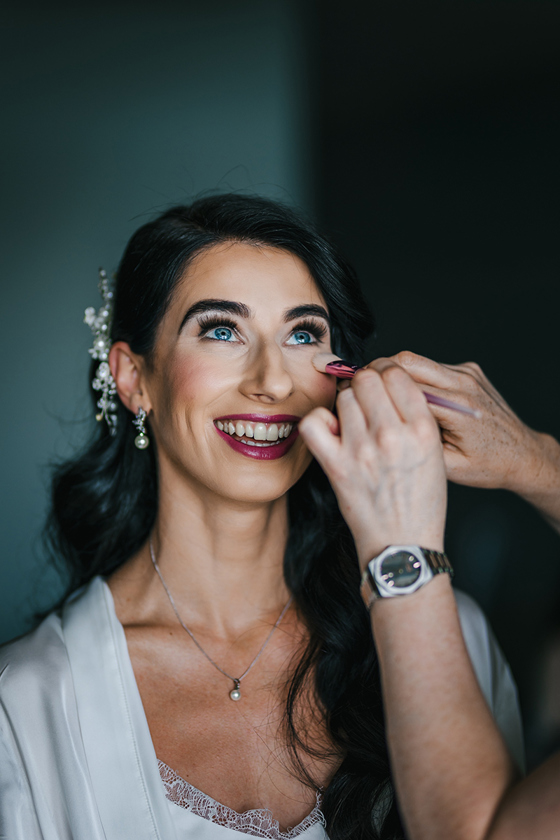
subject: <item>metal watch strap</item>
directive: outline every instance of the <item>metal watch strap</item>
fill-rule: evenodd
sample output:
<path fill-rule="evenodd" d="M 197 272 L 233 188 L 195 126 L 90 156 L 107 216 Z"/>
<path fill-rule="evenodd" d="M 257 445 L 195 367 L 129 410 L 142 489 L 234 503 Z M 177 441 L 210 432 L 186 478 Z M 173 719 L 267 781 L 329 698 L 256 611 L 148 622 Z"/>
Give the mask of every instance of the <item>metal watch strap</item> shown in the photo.
<path fill-rule="evenodd" d="M 445 552 L 439 552 L 421 547 L 422 552 L 427 560 L 430 567 L 435 574 L 448 573 L 452 579 L 454 572 L 453 567 L 452 567 L 448 557 Z"/>
<path fill-rule="evenodd" d="M 365 604 L 369 612 L 373 603 L 381 597 L 384 597 L 378 588 L 372 573 L 370 566 L 384 554 L 389 549 L 394 546 L 387 546 L 378 556 L 374 558 L 367 564 L 362 576 L 360 591 Z M 447 573 L 452 578 L 454 574 L 453 568 L 447 556 L 444 552 L 440 552 L 419 546 L 413 548 L 420 550 L 427 564 L 433 575 Z M 398 595 L 405 595 L 405 592 L 399 592 Z M 396 546 L 394 548 L 405 548 Z M 425 584 L 420 584 L 419 588 Z"/>

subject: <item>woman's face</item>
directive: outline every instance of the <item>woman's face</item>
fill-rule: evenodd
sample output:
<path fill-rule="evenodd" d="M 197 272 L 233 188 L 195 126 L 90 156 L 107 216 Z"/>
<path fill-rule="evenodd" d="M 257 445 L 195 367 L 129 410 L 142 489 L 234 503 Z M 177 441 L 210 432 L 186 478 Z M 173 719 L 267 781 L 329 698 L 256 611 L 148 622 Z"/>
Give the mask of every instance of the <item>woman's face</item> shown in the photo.
<path fill-rule="evenodd" d="M 153 369 L 144 371 L 144 381 L 151 405 L 150 426 L 157 443 L 162 481 L 169 474 L 226 498 L 247 502 L 270 501 L 283 495 L 301 476 L 312 459 L 297 431 L 297 422 L 315 406 L 333 407 L 337 389 L 334 378 L 316 371 L 311 362 L 316 352 L 330 352 L 330 332 L 326 305 L 306 265 L 293 254 L 276 248 L 240 243 L 224 243 L 199 254 L 186 271 L 158 331 Z"/>

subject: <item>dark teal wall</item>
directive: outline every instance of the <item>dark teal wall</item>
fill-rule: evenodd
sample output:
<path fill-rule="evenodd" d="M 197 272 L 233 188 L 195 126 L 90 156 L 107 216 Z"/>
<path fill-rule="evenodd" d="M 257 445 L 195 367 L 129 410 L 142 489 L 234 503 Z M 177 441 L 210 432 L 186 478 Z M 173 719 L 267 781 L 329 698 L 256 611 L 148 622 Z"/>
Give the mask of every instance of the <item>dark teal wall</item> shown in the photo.
<path fill-rule="evenodd" d="M 234 3 L 90 4 L 23 6 L 3 12 L 0 156 L 2 171 L 1 246 L 1 438 L 2 444 L 0 591 L 0 642 L 24 630 L 30 613 L 53 592 L 53 578 L 45 570 L 38 538 L 44 514 L 49 461 L 69 452 L 87 436 L 91 414 L 87 392 L 89 330 L 82 322 L 84 307 L 97 304 L 97 266 L 114 269 L 130 233 L 154 212 L 206 190 L 244 189 L 267 194 L 309 209 L 311 190 L 308 161 L 304 62 L 300 24 L 291 4 L 277 0 L 238 0 Z"/>

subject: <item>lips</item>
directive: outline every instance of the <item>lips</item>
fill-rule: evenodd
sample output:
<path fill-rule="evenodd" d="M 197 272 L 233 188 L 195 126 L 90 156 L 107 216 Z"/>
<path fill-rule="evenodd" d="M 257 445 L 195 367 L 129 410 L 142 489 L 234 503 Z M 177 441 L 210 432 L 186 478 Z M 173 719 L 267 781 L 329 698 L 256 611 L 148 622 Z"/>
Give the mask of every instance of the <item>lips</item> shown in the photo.
<path fill-rule="evenodd" d="M 289 415 L 285 414 L 281 415 L 251 414 L 229 414 L 222 417 L 215 418 L 215 422 L 218 420 L 223 421 L 227 419 L 236 420 L 245 420 L 254 422 L 273 423 L 297 423 L 301 420 L 301 416 Z"/>
<path fill-rule="evenodd" d="M 301 418 L 294 415 L 234 414 L 230 414 L 214 419 L 214 425 L 218 434 L 228 443 L 231 448 L 247 457 L 259 460 L 276 460 L 287 453 L 294 443 L 298 435 L 297 424 Z"/>

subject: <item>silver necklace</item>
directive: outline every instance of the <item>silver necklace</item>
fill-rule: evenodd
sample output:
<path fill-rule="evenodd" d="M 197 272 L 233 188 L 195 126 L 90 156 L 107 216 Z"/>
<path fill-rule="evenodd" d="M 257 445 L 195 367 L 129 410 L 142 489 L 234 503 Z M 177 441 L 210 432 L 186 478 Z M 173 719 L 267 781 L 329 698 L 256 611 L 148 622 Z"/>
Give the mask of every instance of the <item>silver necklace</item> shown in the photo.
<path fill-rule="evenodd" d="M 230 675 L 223 669 L 210 657 L 197 640 L 192 632 L 183 621 L 180 616 L 176 607 L 174 600 L 161 572 L 156 560 L 152 543 L 150 539 L 150 555 L 155 570 L 165 590 L 173 610 L 179 622 L 183 628 L 191 638 L 197 647 L 212 665 L 225 676 L 233 682 L 234 687 L 229 693 L 230 700 L 237 701 L 241 699 L 240 683 L 248 674 L 258 661 L 271 638 L 274 632 L 280 624 L 284 616 L 292 602 L 293 598 L 291 596 L 257 654 L 248 667 L 240 676 L 236 678 Z"/>

